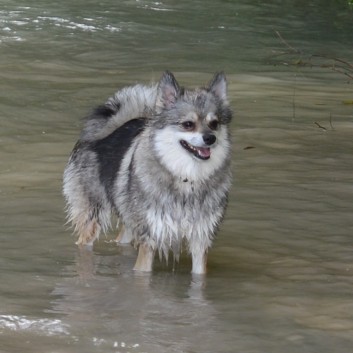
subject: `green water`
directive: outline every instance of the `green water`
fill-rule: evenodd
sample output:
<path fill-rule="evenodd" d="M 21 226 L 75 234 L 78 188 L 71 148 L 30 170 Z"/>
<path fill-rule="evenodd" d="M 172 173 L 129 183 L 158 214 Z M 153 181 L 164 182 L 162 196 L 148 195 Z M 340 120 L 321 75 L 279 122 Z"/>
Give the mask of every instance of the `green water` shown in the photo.
<path fill-rule="evenodd" d="M 0 11 L 0 352 L 67 353 L 123 352 L 150 353 L 182 352 L 297 353 L 350 352 L 353 342 L 353 244 L 353 166 L 352 161 L 353 111 L 350 103 L 353 99 L 352 76 L 353 10 L 343 1 L 122 1 L 1 1 Z M 205 84 L 215 71 L 224 70 L 228 76 L 230 98 L 235 114 L 233 125 L 233 164 L 235 180 L 226 217 L 209 257 L 209 272 L 205 279 L 190 277 L 190 259 L 185 254 L 175 268 L 157 263 L 151 276 L 139 276 L 131 271 L 137 254 L 133 248 L 116 246 L 103 238 L 92 252 L 79 252 L 65 223 L 64 204 L 61 194 L 62 173 L 69 154 L 78 136 L 82 118 L 94 105 L 102 103 L 120 87 L 138 82 L 156 82 L 164 69 L 172 70 L 182 84 L 193 87 Z"/>

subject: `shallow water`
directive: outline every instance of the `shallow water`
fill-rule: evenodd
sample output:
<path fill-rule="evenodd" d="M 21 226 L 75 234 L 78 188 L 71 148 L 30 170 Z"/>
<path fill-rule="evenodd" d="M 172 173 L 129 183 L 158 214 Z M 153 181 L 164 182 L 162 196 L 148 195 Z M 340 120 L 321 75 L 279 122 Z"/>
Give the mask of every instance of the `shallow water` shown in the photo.
<path fill-rule="evenodd" d="M 352 249 L 353 217 L 352 108 L 353 90 L 348 75 L 333 70 L 332 60 L 311 57 L 312 68 L 291 64 L 308 62 L 312 53 L 352 61 L 352 10 L 343 2 L 301 1 L 233 2 L 140 1 L 104 2 L 82 1 L 53 3 L 43 0 L 33 5 L 23 1 L 3 1 L 0 10 L 0 221 L 2 226 L 0 232 L 0 352 L 149 352 L 259 352 L 321 352 L 350 352 L 353 341 L 353 282 Z M 229 95 L 236 114 L 232 127 L 234 152 L 233 164 L 235 180 L 226 217 L 209 257 L 209 272 L 205 278 L 190 275 L 190 260 L 184 253 L 179 264 L 157 264 L 152 275 L 137 275 L 131 270 L 136 256 L 134 248 L 117 246 L 103 238 L 92 252 L 79 252 L 66 226 L 61 193 L 62 172 L 80 128 L 80 120 L 94 105 L 102 102 L 118 88 L 130 83 L 156 81 L 165 68 L 170 68 L 184 85 L 203 85 L 214 71 L 225 70 L 229 81 Z"/>

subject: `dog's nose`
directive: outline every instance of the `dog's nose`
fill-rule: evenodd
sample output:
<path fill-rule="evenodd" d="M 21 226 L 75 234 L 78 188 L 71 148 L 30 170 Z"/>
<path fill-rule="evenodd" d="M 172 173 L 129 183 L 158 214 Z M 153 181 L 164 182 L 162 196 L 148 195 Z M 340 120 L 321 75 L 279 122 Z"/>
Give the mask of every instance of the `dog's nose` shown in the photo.
<path fill-rule="evenodd" d="M 216 140 L 216 136 L 212 134 L 205 134 L 204 136 L 203 134 L 203 139 L 206 145 L 210 145 L 214 144 Z"/>

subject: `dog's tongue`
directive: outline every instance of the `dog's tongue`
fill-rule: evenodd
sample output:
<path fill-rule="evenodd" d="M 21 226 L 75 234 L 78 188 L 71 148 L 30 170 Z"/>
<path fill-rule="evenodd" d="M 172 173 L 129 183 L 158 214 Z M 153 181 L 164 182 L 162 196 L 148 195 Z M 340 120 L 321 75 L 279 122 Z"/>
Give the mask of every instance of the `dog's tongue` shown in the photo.
<path fill-rule="evenodd" d="M 209 158 L 211 154 L 210 148 L 204 147 L 198 147 L 197 150 L 199 155 L 203 158 Z"/>

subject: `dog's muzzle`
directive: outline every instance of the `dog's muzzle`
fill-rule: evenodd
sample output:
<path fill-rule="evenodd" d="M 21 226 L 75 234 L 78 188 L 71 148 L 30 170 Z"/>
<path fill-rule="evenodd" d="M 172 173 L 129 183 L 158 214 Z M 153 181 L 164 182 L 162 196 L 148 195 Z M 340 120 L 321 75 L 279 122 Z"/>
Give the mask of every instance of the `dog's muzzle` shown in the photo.
<path fill-rule="evenodd" d="M 207 160 L 210 158 L 211 154 L 211 149 L 208 147 L 197 147 L 190 144 L 184 140 L 181 140 L 180 142 L 181 146 L 196 157 L 202 160 Z"/>

